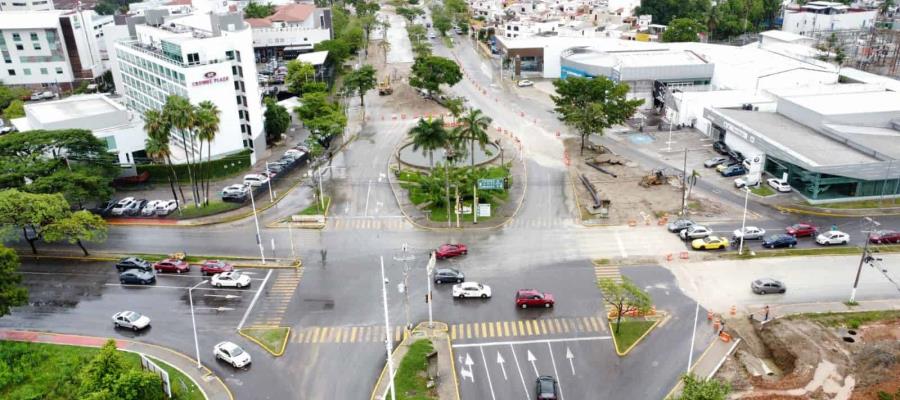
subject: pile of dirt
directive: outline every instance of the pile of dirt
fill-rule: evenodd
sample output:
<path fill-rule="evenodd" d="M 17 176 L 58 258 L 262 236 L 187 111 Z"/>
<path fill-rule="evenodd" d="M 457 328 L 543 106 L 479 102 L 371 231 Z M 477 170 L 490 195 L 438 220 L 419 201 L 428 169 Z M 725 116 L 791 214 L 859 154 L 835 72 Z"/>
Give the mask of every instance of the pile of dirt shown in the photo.
<path fill-rule="evenodd" d="M 858 332 L 863 342 L 854 348 L 852 354 L 856 367 L 856 375 L 859 377 L 856 388 L 851 399 L 878 399 L 878 393 L 900 394 L 900 320 L 894 320 L 870 325 L 862 327 Z"/>

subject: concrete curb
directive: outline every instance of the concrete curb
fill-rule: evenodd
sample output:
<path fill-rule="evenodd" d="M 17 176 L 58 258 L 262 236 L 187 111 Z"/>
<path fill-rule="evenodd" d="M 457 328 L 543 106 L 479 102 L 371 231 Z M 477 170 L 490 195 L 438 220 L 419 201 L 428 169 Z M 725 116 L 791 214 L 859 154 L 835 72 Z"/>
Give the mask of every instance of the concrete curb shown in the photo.
<path fill-rule="evenodd" d="M 332 199 L 330 195 L 323 215 L 323 218 L 326 222 L 322 224 L 314 224 L 295 226 L 297 225 L 290 225 L 291 228 L 306 229 L 323 229 L 327 226 L 327 222 L 328 212 L 332 203 Z M 288 221 L 284 222 L 275 221 L 266 225 L 266 228 L 287 228 L 288 224 L 296 224 L 292 221 Z"/>
<path fill-rule="evenodd" d="M 211 259 L 217 259 L 231 261 L 234 267 L 271 269 L 294 268 L 302 268 L 302 260 L 288 260 L 290 265 L 253 262 L 260 259 L 237 256 L 207 255 L 194 256 L 195 257 Z M 55 260 L 90 261 L 116 261 L 122 258 L 128 257 L 131 255 L 112 253 L 100 253 L 104 255 L 81 256 L 61 254 L 40 254 L 36 255 L 32 254 L 19 254 L 19 258 L 26 258 L 36 260 L 46 259 Z M 169 255 L 161 254 L 143 254 L 146 255 L 158 256 L 165 259 Z M 189 262 L 189 264 L 197 264 Z"/>
<path fill-rule="evenodd" d="M 623 351 L 619 351 L 617 342 L 615 337 L 613 323 L 608 320 L 607 322 L 609 326 L 612 339 L 614 345 L 614 349 L 617 355 L 621 357 L 627 356 L 643 339 L 647 336 L 663 321 L 669 318 L 669 314 L 658 311 L 656 312 L 663 315 L 661 318 L 657 318 L 651 326 L 633 343 L 628 348 Z"/>
<path fill-rule="evenodd" d="M 459 384 L 456 375 L 455 359 L 452 344 L 448 333 L 445 337 L 450 353 L 451 370 L 453 371 L 453 383 L 455 390 L 456 400 L 460 400 Z M 387 374 L 388 366 L 384 365 L 378 379 L 373 387 L 370 400 L 376 400 L 379 398 L 378 390 Z M 405 330 L 403 339 L 394 349 L 391 355 L 393 359 L 401 347 L 414 337 L 411 332 Z M 447 333 L 449 328 L 445 322 L 433 321 L 435 328 L 429 328 Z M 412 331 L 418 331 L 423 327 L 427 329 L 427 321 L 418 324 Z M 430 337 L 426 336 L 430 340 L 434 340 Z M 421 338 L 414 338 L 417 340 L 423 339 Z M 396 368 L 399 368 L 399 364 L 397 364 Z M 444 400 L 452 400 L 450 399 L 441 399 Z"/>
<path fill-rule="evenodd" d="M 258 327 L 252 326 L 238 330 L 239 335 L 257 344 L 258 345 L 270 354 L 275 357 L 279 357 L 283 355 L 286 349 L 286 345 L 290 337 L 291 331 L 291 327 L 283 327 L 279 326 L 275 327 Z M 279 329 L 280 328 L 286 328 L 287 332 L 282 342 L 280 350 L 274 351 L 266 346 L 255 338 L 249 335 L 244 333 L 244 331 L 257 330 Z"/>

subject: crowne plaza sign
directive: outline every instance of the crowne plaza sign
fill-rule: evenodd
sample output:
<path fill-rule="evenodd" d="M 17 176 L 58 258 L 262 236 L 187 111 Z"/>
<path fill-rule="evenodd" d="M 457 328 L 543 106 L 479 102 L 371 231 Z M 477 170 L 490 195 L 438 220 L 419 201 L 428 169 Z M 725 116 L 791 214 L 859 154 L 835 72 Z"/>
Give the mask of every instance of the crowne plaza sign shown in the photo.
<path fill-rule="evenodd" d="M 192 86 L 196 87 L 197 86 L 203 86 L 212 84 L 216 83 L 225 82 L 229 81 L 229 76 L 223 76 L 221 77 L 217 76 L 216 72 L 211 71 L 204 74 L 204 79 L 192 82 Z"/>

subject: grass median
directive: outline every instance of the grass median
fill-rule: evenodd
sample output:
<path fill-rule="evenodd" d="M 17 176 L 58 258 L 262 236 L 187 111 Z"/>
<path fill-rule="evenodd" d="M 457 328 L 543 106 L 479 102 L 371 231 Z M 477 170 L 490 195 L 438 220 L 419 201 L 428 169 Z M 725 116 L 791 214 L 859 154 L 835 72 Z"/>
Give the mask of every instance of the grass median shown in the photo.
<path fill-rule="evenodd" d="M 760 186 L 755 187 L 751 187 L 750 191 L 754 194 L 759 196 L 764 197 L 770 196 L 775 194 L 774 190 L 767 186 L 760 185 Z"/>
<path fill-rule="evenodd" d="M 325 196 L 324 201 L 325 204 L 324 211 L 321 207 L 321 202 L 317 200 L 312 204 L 301 211 L 298 215 L 324 215 L 326 210 L 330 209 L 331 201 L 331 196 Z"/>
<path fill-rule="evenodd" d="M 196 207 L 192 204 L 189 204 L 183 207 L 180 214 L 177 211 L 170 214 L 168 218 L 177 219 L 190 219 L 208 216 L 222 213 L 234 210 L 240 208 L 243 204 L 235 202 L 211 201 L 208 205 Z"/>
<path fill-rule="evenodd" d="M 407 352 L 401 361 L 398 369 L 395 374 L 394 385 L 395 383 L 396 397 L 399 400 L 437 400 L 438 396 L 435 390 L 427 388 L 428 379 L 426 376 L 426 371 L 428 362 L 427 356 L 434 351 L 431 341 L 427 339 L 422 339 L 411 344 Z"/>
<path fill-rule="evenodd" d="M 654 327 L 658 321 L 654 320 L 634 319 L 623 319 L 619 324 L 618 329 L 613 321 L 611 324 L 611 330 L 612 330 L 617 351 L 621 356 L 628 352 L 644 334 Z"/>
<path fill-rule="evenodd" d="M 283 355 L 289 334 L 291 329 L 287 327 L 248 327 L 240 330 L 240 334 L 246 337 L 262 347 L 271 354 L 277 357 Z"/>
<path fill-rule="evenodd" d="M 871 322 L 879 321 L 900 319 L 900 310 L 877 310 L 873 311 L 847 312 L 812 313 L 802 314 L 788 317 L 792 319 L 806 319 L 819 322 L 826 326 L 833 327 L 844 327 L 854 329 Z"/>

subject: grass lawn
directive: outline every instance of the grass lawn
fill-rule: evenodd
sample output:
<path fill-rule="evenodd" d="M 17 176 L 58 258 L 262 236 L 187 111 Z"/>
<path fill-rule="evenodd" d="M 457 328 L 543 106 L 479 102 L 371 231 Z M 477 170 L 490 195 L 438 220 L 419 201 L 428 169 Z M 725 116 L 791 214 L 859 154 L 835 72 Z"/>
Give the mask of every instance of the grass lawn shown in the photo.
<path fill-rule="evenodd" d="M 317 200 L 315 202 L 300 212 L 298 215 L 323 215 L 324 213 L 320 206 L 321 202 Z M 325 210 L 330 209 L 331 200 L 330 196 L 325 196 Z"/>
<path fill-rule="evenodd" d="M 814 205 L 817 207 L 835 209 L 866 209 L 870 208 L 874 209 L 888 207 L 900 207 L 900 199 L 885 199 L 884 201 L 876 200 L 870 200 L 847 202 L 828 204 L 824 204 Z"/>
<path fill-rule="evenodd" d="M 900 310 L 880 310 L 876 311 L 853 312 L 839 313 L 814 313 L 797 315 L 788 318 L 805 319 L 819 322 L 826 326 L 833 327 L 846 327 L 855 329 L 864 324 L 876 321 L 900 319 Z"/>
<path fill-rule="evenodd" d="M 861 254 L 861 248 L 854 246 L 832 246 L 830 247 L 821 247 L 798 249 L 785 249 L 759 250 L 755 252 L 755 255 L 750 255 L 749 251 L 745 250 L 743 255 L 739 255 L 735 252 L 726 253 L 721 255 L 725 258 L 738 259 L 749 259 L 765 257 L 811 256 L 820 255 L 850 255 Z"/>
<path fill-rule="evenodd" d="M 80 371 L 101 349 L 95 348 L 49 344 L 0 341 L 0 398 L 11 400 L 28 399 L 79 399 L 78 393 L 80 385 Z M 181 400 L 202 400 L 203 396 L 200 391 L 189 378 L 167 364 L 154 360 L 169 373 L 174 398 Z M 129 368 L 140 369 L 140 358 L 136 353 L 122 352 Z"/>
<path fill-rule="evenodd" d="M 764 197 L 770 196 L 775 194 L 775 191 L 768 186 L 766 185 L 761 185 L 757 187 L 753 187 L 749 190 L 754 194 Z"/>
<path fill-rule="evenodd" d="M 400 186 L 408 191 L 410 200 L 414 205 L 419 205 L 427 201 L 429 197 L 424 191 L 420 190 L 419 185 L 426 173 L 412 170 L 402 170 L 396 174 Z M 447 221 L 448 217 L 446 205 L 433 205 L 425 208 L 431 221 L 440 222 Z M 509 176 L 508 168 L 495 166 L 485 169 L 484 179 L 500 179 L 508 177 L 511 186 L 513 177 Z M 490 202 L 493 215 L 500 203 L 496 200 L 504 201 L 508 199 L 508 189 L 498 190 L 490 190 L 493 198 Z M 474 219 L 474 214 L 460 215 L 460 221 L 465 222 L 472 222 Z M 460 202 L 462 206 L 467 206 L 471 207 L 472 203 L 471 197 L 468 201 L 462 200 Z M 453 188 L 453 184 L 451 181 L 451 202 L 455 203 L 455 192 Z M 450 218 L 452 222 L 455 222 L 456 216 L 451 208 Z M 479 217 L 479 221 L 488 220 L 492 217 Z M 441 185 L 441 194 L 445 196 L 443 184 Z M 479 201 L 483 203 L 485 199 L 479 195 Z M 480 194 L 485 191 L 479 191 Z"/>
<path fill-rule="evenodd" d="M 399 400 L 434 400 L 438 399 L 437 393 L 426 388 L 427 378 L 419 375 L 426 370 L 427 364 L 427 355 L 433 351 L 431 340 L 423 339 L 413 343 L 404 357 L 401 361 L 398 369 L 395 373 L 395 378 L 394 382 L 397 393 L 395 397 Z"/>
<path fill-rule="evenodd" d="M 256 340 L 261 346 L 274 355 L 279 356 L 284 353 L 284 348 L 290 329 L 286 327 L 259 328 L 255 327 L 241 329 L 241 334 L 248 336 Z"/>
<path fill-rule="evenodd" d="M 182 210 L 181 216 L 177 211 L 170 214 L 168 218 L 179 219 L 188 219 L 202 217 L 222 213 L 240 208 L 243 204 L 234 202 L 211 201 L 207 206 L 196 207 L 192 204 L 186 205 Z"/>
<path fill-rule="evenodd" d="M 623 318 L 618 327 L 618 332 L 616 332 L 616 328 L 615 321 L 612 321 L 612 329 L 615 339 L 616 346 L 619 352 L 624 352 L 630 348 L 636 341 L 656 323 L 656 321 L 648 320 L 640 320 Z"/>

